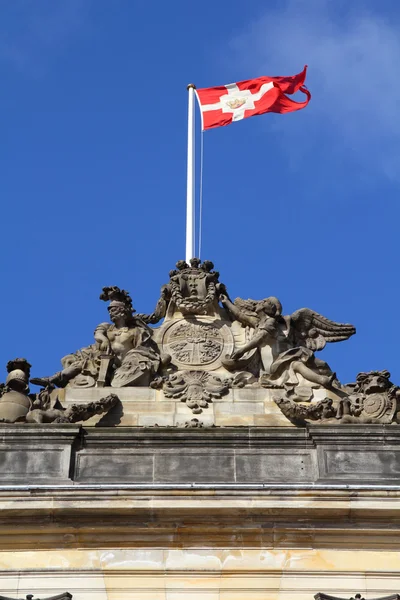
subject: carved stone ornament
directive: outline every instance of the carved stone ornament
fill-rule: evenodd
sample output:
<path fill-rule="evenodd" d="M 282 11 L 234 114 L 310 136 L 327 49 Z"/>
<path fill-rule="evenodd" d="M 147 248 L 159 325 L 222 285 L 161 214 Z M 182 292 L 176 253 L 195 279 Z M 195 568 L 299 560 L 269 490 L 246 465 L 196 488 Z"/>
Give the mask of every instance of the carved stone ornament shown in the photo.
<path fill-rule="evenodd" d="M 226 324 L 220 321 L 216 321 L 208 322 L 195 317 L 187 317 L 189 318 L 175 320 L 165 326 L 162 338 L 161 343 L 164 352 L 168 353 L 171 357 L 171 361 L 179 368 L 187 368 L 206 367 L 215 369 L 221 365 L 221 358 L 227 353 L 232 351 L 233 345 L 233 336 Z"/>
<path fill-rule="evenodd" d="M 164 395 L 168 398 L 178 398 L 190 408 L 194 414 L 201 413 L 203 408 L 207 408 L 213 398 L 220 398 L 228 392 L 230 385 L 230 380 L 223 380 L 219 377 L 211 373 L 200 371 L 181 371 L 170 375 L 168 379 L 163 386 Z"/>
<path fill-rule="evenodd" d="M 170 428 L 172 427 L 184 429 L 192 429 L 216 427 L 214 424 L 205 423 L 196 418 L 193 418 L 188 421 L 178 422 L 174 426 L 168 425 L 164 425 L 154 424 L 154 428 Z"/>
<path fill-rule="evenodd" d="M 49 384 L 37 394 L 29 394 L 29 378 L 31 365 L 23 358 L 17 358 L 7 364 L 8 375 L 5 384 L 0 385 L 0 422 L 13 423 L 17 422 L 36 423 L 74 423 L 87 420 L 95 415 L 106 413 L 120 401 L 117 395 L 111 394 L 97 401 L 87 403 L 73 404 L 67 408 L 63 407 L 58 398 L 53 386 Z"/>
<path fill-rule="evenodd" d="M 115 394 L 111 394 L 97 401 L 86 403 L 70 405 L 67 409 L 63 408 L 61 404 L 58 400 L 52 402 L 51 392 L 45 389 L 40 392 L 37 396 L 37 400 L 34 401 L 32 408 L 25 418 L 26 423 L 75 423 L 87 420 L 93 416 L 106 413 L 119 403 L 119 398 Z"/>
<path fill-rule="evenodd" d="M 63 412 L 53 419 L 79 419 L 78 407 L 65 410 L 51 403 L 57 396 L 55 387 L 105 387 L 118 388 L 135 386 L 162 388 L 165 396 L 182 400 L 195 412 L 201 412 L 213 398 L 221 397 L 231 387 L 255 387 L 273 390 L 272 396 L 284 415 L 293 423 L 300 424 L 317 421 L 321 423 L 384 423 L 399 422 L 399 388 L 390 382 L 388 373 L 383 371 L 358 374 L 356 383 L 343 385 L 328 364 L 317 355 L 328 344 L 347 340 L 356 333 L 354 325 L 333 321 L 309 308 L 302 308 L 286 316 L 278 297 L 270 296 L 260 300 L 236 298 L 233 302 L 212 263 L 194 258 L 188 263 L 181 260 L 169 274 L 169 282 L 164 285 L 154 311 L 150 314 L 137 314 L 132 305 L 130 293 L 116 286 L 104 287 L 99 299 L 109 303 L 108 310 L 110 321 L 101 323 L 96 327 L 92 343 L 62 358 L 62 370 L 50 376 L 31 379 L 31 383 L 40 385 L 45 389 L 34 398 L 28 391 L 30 365 L 17 359 L 10 366 L 7 381 L 0 390 L 0 419 L 12 422 L 34 419 L 52 419 L 56 409 Z M 111 405 L 107 395 L 102 405 L 91 405 L 82 410 L 83 417 Z"/>
<path fill-rule="evenodd" d="M 184 428 L 203 428 L 205 427 L 203 423 L 204 422 L 202 422 L 195 418 L 194 418 L 189 421 L 186 421 L 184 424 Z"/>
<path fill-rule="evenodd" d="M 35 598 L 34 594 L 30 594 L 26 595 L 26 600 L 72 600 L 73 596 L 68 592 L 66 592 L 55 596 L 39 599 L 40 598 Z M 14 599 L 9 597 L 1 596 L 0 595 L 0 600 L 22 600 L 20 599 Z"/>
<path fill-rule="evenodd" d="M 351 597 L 350 599 L 333 596 L 323 593 L 319 593 L 314 596 L 315 600 L 365 600 L 361 594 L 357 593 L 355 597 Z M 382 597 L 372 599 L 371 598 L 367 600 L 400 600 L 400 595 L 396 593 L 394 594 Z"/>
<path fill-rule="evenodd" d="M 365 373 L 359 373 L 356 379 L 356 383 L 345 386 L 345 390 L 349 393 L 348 397 L 343 399 L 339 405 L 337 416 L 344 422 L 355 422 L 360 421 L 366 423 L 390 423 L 394 420 L 398 420 L 400 415 L 397 414 L 399 409 L 400 388 L 392 384 L 390 380 L 390 373 L 385 370 L 383 371 L 373 371 Z"/>
<path fill-rule="evenodd" d="M 359 373 L 355 383 L 337 388 L 338 398 L 326 398 L 318 402 L 306 405 L 297 402 L 293 390 L 286 390 L 283 396 L 275 396 L 274 400 L 287 418 L 296 425 L 303 425 L 309 421 L 318 421 L 329 424 L 336 423 L 347 423 L 382 424 L 400 421 L 400 388 L 392 384 L 390 380 L 390 373 L 386 371 L 373 371 L 365 373 Z"/>
<path fill-rule="evenodd" d="M 219 282 L 219 273 L 213 270 L 214 264 L 210 261 L 201 261 L 194 257 L 189 264 L 182 260 L 177 262 L 175 270 L 170 271 L 170 282 L 161 288 L 161 296 L 152 315 L 141 315 L 146 321 L 153 324 L 157 323 L 165 316 L 171 316 L 177 310 L 183 315 L 200 315 L 211 314 L 218 310 L 219 295 L 226 292 L 225 286 Z"/>

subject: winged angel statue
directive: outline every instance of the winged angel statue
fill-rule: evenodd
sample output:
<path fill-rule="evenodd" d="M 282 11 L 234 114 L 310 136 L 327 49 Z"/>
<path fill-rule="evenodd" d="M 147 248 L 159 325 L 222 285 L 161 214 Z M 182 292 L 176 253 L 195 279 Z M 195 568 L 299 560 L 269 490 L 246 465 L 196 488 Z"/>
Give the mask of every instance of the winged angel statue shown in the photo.
<path fill-rule="evenodd" d="M 263 385 L 274 387 L 309 384 L 331 388 L 336 380 L 336 374 L 332 372 L 327 363 L 317 358 L 313 352 L 323 349 L 327 342 L 337 342 L 346 340 L 355 333 L 355 327 L 349 324 L 343 324 L 332 321 L 309 308 L 302 308 L 287 316 L 282 316 L 282 305 L 276 297 L 270 297 L 260 301 L 237 299 L 232 303 L 226 295 L 221 295 L 220 300 L 231 315 L 248 329 L 247 342 L 230 357 L 232 363 L 237 364 L 253 350 L 258 350 L 261 362 L 261 376 L 260 380 Z"/>

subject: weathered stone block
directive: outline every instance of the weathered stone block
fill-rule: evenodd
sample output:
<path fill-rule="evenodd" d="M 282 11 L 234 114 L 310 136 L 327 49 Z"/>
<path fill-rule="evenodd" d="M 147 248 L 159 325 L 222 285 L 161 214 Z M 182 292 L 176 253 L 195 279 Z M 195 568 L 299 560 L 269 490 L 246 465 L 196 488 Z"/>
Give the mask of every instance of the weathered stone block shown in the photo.
<path fill-rule="evenodd" d="M 179 452 L 173 451 L 158 453 L 155 456 L 155 482 L 192 482 L 196 481 L 201 482 L 231 482 L 235 480 L 234 473 L 235 466 L 233 452 L 221 452 L 221 450 L 216 448 L 211 448 L 208 450 Z"/>
<path fill-rule="evenodd" d="M 315 480 L 316 474 L 316 462 L 311 450 L 307 451 L 291 450 L 279 450 L 270 448 L 267 450 L 253 450 L 250 452 L 236 450 L 236 481 L 241 482 L 261 482 L 288 481 L 292 482 L 311 481 Z"/>
<path fill-rule="evenodd" d="M 255 424 L 253 415 L 231 415 L 227 414 L 229 415 L 217 416 L 215 418 L 215 422 L 217 426 L 224 427 L 234 427 L 243 426 L 245 427 L 252 426 Z"/>
<path fill-rule="evenodd" d="M 376 448 L 360 447 L 349 450 L 338 448 L 318 448 L 320 478 L 345 480 L 349 479 L 357 481 L 400 480 L 400 448 Z"/>
<path fill-rule="evenodd" d="M 0 473 L 3 483 L 58 483 L 70 481 L 70 472 L 72 456 L 72 447 L 80 432 L 80 426 L 68 424 L 50 424 L 44 425 L 28 424 L 0 424 Z"/>
<path fill-rule="evenodd" d="M 160 413 L 175 413 L 175 402 L 159 402 L 161 403 L 155 402 L 138 401 L 133 404 L 129 405 L 125 405 L 125 412 L 133 414 L 147 414 L 156 415 Z"/>
<path fill-rule="evenodd" d="M 268 405 L 266 408 L 266 414 L 262 415 L 254 415 L 254 425 L 261 427 L 280 427 L 280 426 L 293 428 L 293 426 L 277 407 L 278 410 L 269 410 L 270 408 Z"/>
<path fill-rule="evenodd" d="M 98 400 L 112 393 L 118 396 L 122 403 L 127 402 L 152 402 L 156 400 L 156 390 L 148 387 L 141 386 L 139 387 L 131 387 L 117 388 L 109 387 L 99 388 L 95 387 L 91 388 L 78 388 L 66 387 L 64 391 L 63 389 L 65 402 L 69 403 L 88 402 Z"/>
<path fill-rule="evenodd" d="M 123 447 L 120 449 L 113 448 L 108 449 L 106 453 L 101 449 L 84 450 L 79 453 L 76 460 L 76 464 L 75 477 L 77 481 L 94 482 L 153 482 L 154 456 L 151 451 L 146 453 L 138 451 L 133 452 Z"/>
<path fill-rule="evenodd" d="M 244 388 L 235 388 L 232 390 L 233 400 L 235 403 L 240 402 L 263 402 L 270 399 L 272 400 L 270 390 L 263 388 L 255 388 L 248 387 Z"/>
<path fill-rule="evenodd" d="M 215 416 L 238 415 L 243 416 L 259 414 L 263 414 L 265 409 L 263 402 L 238 402 L 232 403 L 216 401 L 213 403 Z"/>

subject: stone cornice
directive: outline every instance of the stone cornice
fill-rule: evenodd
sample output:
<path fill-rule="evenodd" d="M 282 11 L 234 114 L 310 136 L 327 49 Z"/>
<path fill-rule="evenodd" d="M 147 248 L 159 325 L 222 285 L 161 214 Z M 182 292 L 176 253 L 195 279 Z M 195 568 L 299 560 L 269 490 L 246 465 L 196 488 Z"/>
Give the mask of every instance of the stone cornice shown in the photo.
<path fill-rule="evenodd" d="M 368 491 L 308 492 L 299 490 L 295 493 L 237 493 L 233 490 L 227 491 L 153 491 L 147 493 L 143 490 L 94 490 L 77 488 L 59 491 L 39 489 L 11 494 L 3 492 L 0 497 L 0 543 L 3 548 L 52 547 L 127 547 L 163 545 L 178 547 L 207 545 L 232 547 L 239 541 L 244 547 L 271 546 L 278 548 L 304 547 L 373 549 L 383 547 L 393 550 L 400 550 L 400 492 L 372 493 Z"/>

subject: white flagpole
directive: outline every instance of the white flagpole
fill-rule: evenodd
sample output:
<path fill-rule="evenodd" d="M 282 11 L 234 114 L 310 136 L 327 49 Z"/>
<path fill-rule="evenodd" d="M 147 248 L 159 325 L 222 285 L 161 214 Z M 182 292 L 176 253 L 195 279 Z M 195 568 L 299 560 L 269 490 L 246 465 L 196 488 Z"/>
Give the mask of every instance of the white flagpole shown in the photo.
<path fill-rule="evenodd" d="M 189 263 L 190 259 L 195 257 L 195 139 L 194 135 L 195 131 L 195 120 L 194 105 L 195 85 L 190 83 L 187 87 L 188 91 L 188 134 L 187 157 L 187 202 L 186 225 L 186 262 Z"/>

